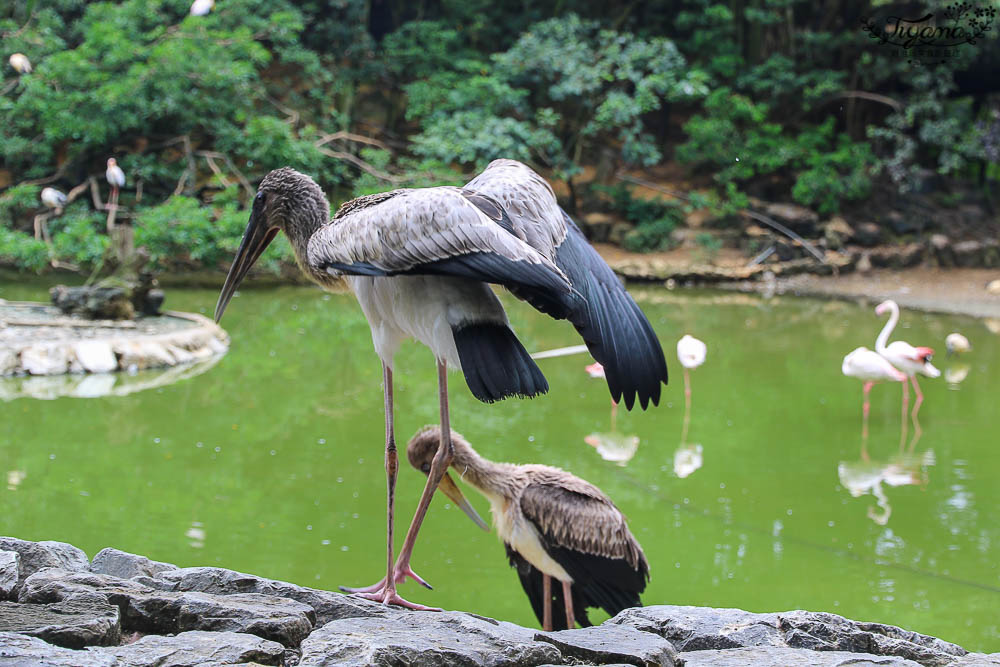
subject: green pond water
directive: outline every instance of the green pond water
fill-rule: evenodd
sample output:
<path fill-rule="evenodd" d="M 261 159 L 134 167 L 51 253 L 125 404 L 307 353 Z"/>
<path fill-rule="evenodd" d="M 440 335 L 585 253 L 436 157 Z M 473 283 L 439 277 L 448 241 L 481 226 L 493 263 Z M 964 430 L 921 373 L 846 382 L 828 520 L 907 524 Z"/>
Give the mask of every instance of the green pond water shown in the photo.
<path fill-rule="evenodd" d="M 904 312 L 895 337 L 941 350 L 935 361 L 955 381 L 926 380 L 919 438 L 910 424 L 900 451 L 900 387 L 881 385 L 874 389 L 867 462 L 861 453 L 861 382 L 840 375 L 841 358 L 854 347 L 873 344 L 882 322 L 869 307 L 783 297 L 769 300 L 727 293 L 633 289 L 663 342 L 673 378 L 660 406 L 647 412 L 618 410 L 614 438 L 605 382 L 586 376 L 586 354 L 541 360 L 552 390 L 540 399 L 485 405 L 473 400 L 460 374 L 451 374 L 452 424 L 488 459 L 558 465 L 602 487 L 625 512 L 650 561 L 652 577 L 643 602 L 776 611 L 801 608 L 905 626 L 982 651 L 1000 651 L 1000 451 L 996 423 L 1000 342 L 979 320 Z M 384 574 L 384 488 L 381 374 L 366 322 L 353 297 L 290 287 L 242 291 L 223 320 L 233 345 L 221 362 L 200 375 L 160 388 L 107 398 L 16 399 L 0 404 L 0 535 L 69 541 L 93 555 L 107 545 L 183 566 L 215 565 L 322 588 L 373 583 Z M 400 591 L 412 600 L 535 626 L 530 607 L 495 535 L 482 532 L 440 496 L 433 503 L 414 556 L 413 568 L 436 587 L 431 592 L 408 582 Z M 404 444 L 420 425 L 437 421 L 436 378 L 430 352 L 415 344 L 405 345 L 396 361 L 396 438 Z M 579 344 L 573 330 L 505 297 L 514 326 L 529 351 Z M 708 343 L 708 361 L 692 374 L 693 400 L 687 443 L 680 453 L 684 411 L 682 375 L 673 350 L 684 332 Z M 400 544 L 425 478 L 401 461 L 398 502 Z M 168 307 L 210 314 L 217 290 L 168 290 Z M 954 329 L 968 335 L 975 349 L 960 362 L 945 359 L 943 338 Z M 0 284 L 0 298 L 46 300 L 44 285 Z M 639 448 L 625 465 L 601 457 L 628 457 L 584 441 L 628 443 L 637 436 Z M 464 487 L 474 505 L 488 517 L 486 500 Z"/>

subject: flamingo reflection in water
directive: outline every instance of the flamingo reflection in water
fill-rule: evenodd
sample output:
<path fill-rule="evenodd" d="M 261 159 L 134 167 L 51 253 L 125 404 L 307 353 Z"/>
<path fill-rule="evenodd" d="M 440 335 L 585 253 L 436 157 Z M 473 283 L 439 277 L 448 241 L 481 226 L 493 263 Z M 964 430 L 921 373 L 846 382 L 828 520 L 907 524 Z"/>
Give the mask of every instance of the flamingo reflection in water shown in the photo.
<path fill-rule="evenodd" d="M 879 525 L 886 525 L 892 513 L 892 509 L 887 495 L 882 487 L 883 483 L 891 487 L 914 485 L 926 486 L 929 482 L 928 467 L 934 465 L 936 461 L 933 450 L 928 449 L 918 454 L 911 452 L 897 454 L 884 461 L 871 460 L 863 443 L 860 460 L 851 462 L 843 461 L 838 464 L 838 479 L 853 497 L 858 498 L 871 492 L 876 501 L 876 506 L 868 506 L 867 517 Z"/>
<path fill-rule="evenodd" d="M 610 427 L 609 432 L 595 432 L 585 436 L 584 442 L 593 447 L 604 460 L 614 462 L 621 466 L 625 466 L 636 454 L 639 443 L 639 436 L 619 433 L 616 426 L 617 412 L 617 402 L 611 398 Z M 585 367 L 585 370 L 591 378 L 605 378 L 605 372 L 603 367 L 598 361 Z"/>
<path fill-rule="evenodd" d="M 703 462 L 703 448 L 701 444 L 689 444 L 687 440 L 689 432 L 691 413 L 692 397 L 690 371 L 704 363 L 707 353 L 707 347 L 704 342 L 686 333 L 677 343 L 677 356 L 684 370 L 685 406 L 680 445 L 674 456 L 673 468 L 676 475 L 680 478 L 685 478 L 701 467 Z"/>

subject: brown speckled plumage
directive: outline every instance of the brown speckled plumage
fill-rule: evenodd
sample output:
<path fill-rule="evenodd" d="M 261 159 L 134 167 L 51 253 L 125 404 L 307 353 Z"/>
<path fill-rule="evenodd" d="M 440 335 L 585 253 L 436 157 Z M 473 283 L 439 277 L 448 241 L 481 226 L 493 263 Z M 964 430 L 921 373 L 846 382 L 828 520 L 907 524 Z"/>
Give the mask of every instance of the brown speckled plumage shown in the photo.
<path fill-rule="evenodd" d="M 649 566 L 641 547 L 628 528 L 625 517 L 603 491 L 592 484 L 564 470 L 550 466 L 535 464 L 522 465 L 492 462 L 480 456 L 459 433 L 451 431 L 455 452 L 451 467 L 463 480 L 485 494 L 500 495 L 524 515 L 556 547 L 624 561 L 634 570 L 647 574 Z M 413 436 L 407 447 L 407 456 L 412 466 L 420 470 L 432 460 L 440 440 L 440 426 L 426 426 Z"/>

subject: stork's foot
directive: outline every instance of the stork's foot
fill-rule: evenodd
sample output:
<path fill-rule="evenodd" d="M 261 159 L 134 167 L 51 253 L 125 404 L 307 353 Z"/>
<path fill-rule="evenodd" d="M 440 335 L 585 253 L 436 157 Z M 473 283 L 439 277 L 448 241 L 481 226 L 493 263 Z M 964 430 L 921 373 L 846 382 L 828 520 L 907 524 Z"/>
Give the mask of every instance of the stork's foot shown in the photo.
<path fill-rule="evenodd" d="M 407 577 L 411 578 L 415 581 L 429 590 L 433 590 L 433 587 L 421 577 L 415 573 L 408 564 L 397 564 L 395 567 L 395 583 L 398 585 L 404 583 Z M 372 586 L 351 588 L 353 587 L 339 586 L 340 590 L 347 593 L 380 593 L 385 587 L 386 578 L 384 578 Z"/>
<path fill-rule="evenodd" d="M 443 609 L 410 602 L 399 596 L 395 590 L 389 589 L 384 589 L 379 591 L 373 592 L 358 593 L 359 597 L 384 604 L 391 604 L 414 610 L 442 612 Z"/>

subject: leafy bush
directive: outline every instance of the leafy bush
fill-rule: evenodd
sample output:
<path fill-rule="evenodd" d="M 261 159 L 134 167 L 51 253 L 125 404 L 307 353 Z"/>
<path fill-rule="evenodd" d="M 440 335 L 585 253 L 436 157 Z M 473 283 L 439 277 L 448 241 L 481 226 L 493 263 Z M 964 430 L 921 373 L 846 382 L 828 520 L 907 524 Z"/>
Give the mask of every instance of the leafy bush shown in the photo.
<path fill-rule="evenodd" d="M 651 252 L 670 248 L 672 244 L 671 234 L 683 218 L 683 208 L 674 202 L 658 198 L 650 199 L 634 197 L 631 187 L 624 184 L 611 186 L 593 185 L 593 190 L 608 197 L 611 209 L 636 226 L 625 235 L 622 246 L 632 252 Z"/>

